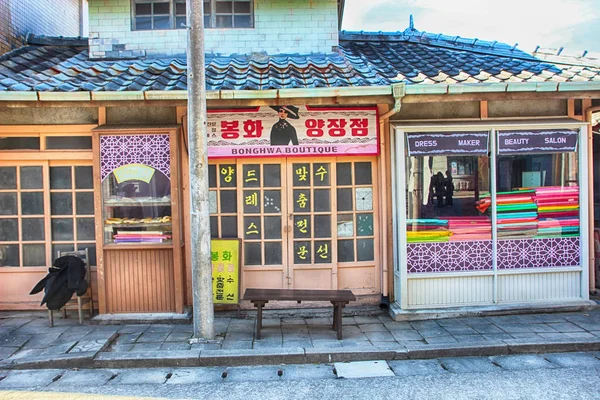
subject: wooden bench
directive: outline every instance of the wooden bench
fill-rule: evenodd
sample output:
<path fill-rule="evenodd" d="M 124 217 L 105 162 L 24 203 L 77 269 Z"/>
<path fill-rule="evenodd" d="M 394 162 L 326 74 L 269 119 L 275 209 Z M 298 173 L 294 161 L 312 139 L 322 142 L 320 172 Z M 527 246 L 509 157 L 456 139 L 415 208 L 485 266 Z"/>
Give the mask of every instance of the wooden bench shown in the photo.
<path fill-rule="evenodd" d="M 337 340 L 342 340 L 342 308 L 351 301 L 355 301 L 357 299 L 350 290 L 306 290 L 284 289 L 246 289 L 243 299 L 248 300 L 257 307 L 256 339 L 261 339 L 262 319 L 262 309 L 268 301 L 295 301 L 299 304 L 303 301 L 328 301 L 332 303 L 334 309 L 333 316 L 333 328 L 337 333 Z"/>

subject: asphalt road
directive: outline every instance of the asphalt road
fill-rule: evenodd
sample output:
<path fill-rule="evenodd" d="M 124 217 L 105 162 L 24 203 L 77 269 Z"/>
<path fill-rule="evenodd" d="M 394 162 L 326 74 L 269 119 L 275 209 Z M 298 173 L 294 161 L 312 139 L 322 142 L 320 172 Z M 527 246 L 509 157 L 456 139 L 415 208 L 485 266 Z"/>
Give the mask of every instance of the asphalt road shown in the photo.
<path fill-rule="evenodd" d="M 84 396 L 81 393 L 109 395 L 179 399 L 225 399 L 229 400 L 276 399 L 519 399 L 600 399 L 600 353 L 564 353 L 560 354 L 526 355 L 428 360 L 391 361 L 382 365 L 350 365 L 303 365 L 161 369 L 101 370 L 64 371 L 58 370 L 0 372 L 0 398 L 4 400 L 23 399 L 63 400 L 100 398 Z M 336 367 L 339 374 L 364 376 L 386 370 L 392 376 L 364 378 L 340 378 L 333 372 Z"/>

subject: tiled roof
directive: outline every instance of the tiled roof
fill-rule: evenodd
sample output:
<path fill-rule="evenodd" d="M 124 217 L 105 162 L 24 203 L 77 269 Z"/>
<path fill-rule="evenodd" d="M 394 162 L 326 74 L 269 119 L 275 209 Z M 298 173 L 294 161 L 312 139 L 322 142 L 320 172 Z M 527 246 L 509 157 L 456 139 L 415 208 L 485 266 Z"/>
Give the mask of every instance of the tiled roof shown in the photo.
<path fill-rule="evenodd" d="M 430 34 L 412 30 L 395 33 L 341 33 L 339 51 L 331 54 L 287 55 L 238 55 L 228 56 L 206 55 L 206 81 L 208 90 L 254 90 L 335 87 L 382 86 L 400 82 L 409 84 L 523 82 L 600 82 L 600 64 L 582 58 L 559 62 L 542 60 L 506 44 Z M 0 91 L 36 91 L 40 92 L 186 90 L 186 59 L 177 57 L 133 60 L 89 60 L 87 47 L 51 46 L 27 46 L 0 56 Z"/>

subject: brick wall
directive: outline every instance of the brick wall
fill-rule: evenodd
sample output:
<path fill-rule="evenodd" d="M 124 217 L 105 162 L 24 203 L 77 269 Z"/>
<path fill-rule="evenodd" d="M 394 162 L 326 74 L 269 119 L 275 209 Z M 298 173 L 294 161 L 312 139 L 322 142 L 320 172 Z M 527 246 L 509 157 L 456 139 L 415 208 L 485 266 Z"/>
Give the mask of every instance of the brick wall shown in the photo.
<path fill-rule="evenodd" d="M 0 54 L 23 45 L 25 35 L 29 32 L 40 35 L 59 36 L 80 36 L 80 0 L 0 0 Z"/>
<path fill-rule="evenodd" d="M 205 52 L 228 55 L 233 53 L 246 54 L 257 52 L 265 52 L 270 54 L 293 53 L 332 52 L 332 46 L 338 46 L 338 21 L 336 0 L 314 0 L 310 1 L 278 0 L 254 0 L 255 27 L 251 29 L 205 29 Z M 131 0 L 89 0 L 89 30 L 90 56 L 94 58 L 114 58 L 135 56 L 182 55 L 186 52 L 186 29 L 143 31 L 131 31 Z"/>

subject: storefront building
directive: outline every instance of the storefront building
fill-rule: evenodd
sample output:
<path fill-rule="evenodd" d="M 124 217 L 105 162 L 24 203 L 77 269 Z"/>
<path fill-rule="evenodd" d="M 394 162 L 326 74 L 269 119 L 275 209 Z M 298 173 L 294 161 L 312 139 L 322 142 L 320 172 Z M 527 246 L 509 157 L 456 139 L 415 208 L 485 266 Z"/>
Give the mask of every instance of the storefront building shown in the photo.
<path fill-rule="evenodd" d="M 357 295 L 381 295 L 379 248 L 381 241 L 379 214 L 378 155 L 380 151 L 378 113 L 375 107 L 343 107 L 329 108 L 292 105 L 254 108 L 246 110 L 210 111 L 208 116 L 211 231 L 213 238 L 242 238 L 242 288 L 336 289 L 350 287 Z"/>
<path fill-rule="evenodd" d="M 508 121 L 461 123 L 396 124 L 394 139 L 394 153 L 405 157 L 394 157 L 395 200 L 395 254 L 399 262 L 395 271 L 397 301 L 403 310 L 463 306 L 520 305 L 553 302 L 557 304 L 584 301 L 588 298 L 588 262 L 589 256 L 587 126 L 578 121 L 566 120 Z"/>
<path fill-rule="evenodd" d="M 292 57 L 275 55 L 262 58 L 217 57 L 207 61 L 210 230 L 213 238 L 241 240 L 240 288 L 351 289 L 361 304 L 375 305 L 389 302 L 394 313 L 464 306 L 493 307 L 586 302 L 590 286 L 590 132 L 583 116 L 600 92 L 600 67 L 546 63 L 506 45 L 464 41 L 409 29 L 401 34 L 340 34 L 340 52 Z M 0 309 L 38 309 L 39 300 L 28 294 L 60 250 L 90 249 L 95 303 L 100 314 L 131 313 L 183 313 L 192 304 L 187 105 L 184 62 L 178 58 L 101 61 L 90 59 L 87 46 L 30 46 L 0 61 Z"/>

